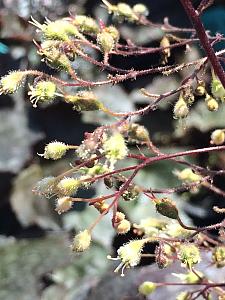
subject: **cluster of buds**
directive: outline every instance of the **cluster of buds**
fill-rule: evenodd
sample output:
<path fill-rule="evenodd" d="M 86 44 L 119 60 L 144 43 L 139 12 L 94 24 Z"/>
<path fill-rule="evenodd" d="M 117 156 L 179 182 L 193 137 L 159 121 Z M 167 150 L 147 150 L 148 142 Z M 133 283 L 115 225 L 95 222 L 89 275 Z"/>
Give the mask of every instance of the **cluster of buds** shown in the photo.
<path fill-rule="evenodd" d="M 193 266 L 194 265 L 200 262 L 201 258 L 200 256 L 200 252 L 197 246 L 193 244 L 181 244 L 179 248 L 179 251 L 178 256 L 183 266 L 184 266 L 191 270 Z"/>
<path fill-rule="evenodd" d="M 122 2 L 120 2 L 116 5 L 114 5 L 110 4 L 107 0 L 102 0 L 103 2 L 106 6 L 109 12 L 109 13 L 113 13 L 113 14 L 118 20 L 122 22 L 122 21 L 126 20 L 130 22 L 138 22 L 141 16 L 142 16 L 146 17 L 149 13 L 148 8 L 144 5 L 140 3 L 137 4 L 132 7 L 126 3 Z"/>

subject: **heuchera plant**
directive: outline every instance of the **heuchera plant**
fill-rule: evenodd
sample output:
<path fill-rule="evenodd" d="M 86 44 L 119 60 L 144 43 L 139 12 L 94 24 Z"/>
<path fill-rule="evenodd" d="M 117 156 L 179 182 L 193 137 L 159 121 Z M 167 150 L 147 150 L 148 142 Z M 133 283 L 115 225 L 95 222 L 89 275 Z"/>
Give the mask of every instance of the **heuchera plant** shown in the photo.
<path fill-rule="evenodd" d="M 130 22 L 134 24 L 161 29 L 164 35 L 158 47 L 154 48 L 143 47 L 120 41 L 120 33 L 115 25 L 104 24 L 84 15 L 77 15 L 53 21 L 47 20 L 42 24 L 32 18 L 30 23 L 36 27 L 40 37 L 40 43 L 35 41 L 37 52 L 45 63 L 54 69 L 66 72 L 71 79 L 66 81 L 37 70 L 25 70 L 13 71 L 1 78 L 0 94 L 10 94 L 16 92 L 28 76 L 33 77 L 33 84 L 30 84 L 28 94 L 34 107 L 42 103 L 52 103 L 56 98 L 71 104 L 76 111 L 101 111 L 117 118 L 113 124 L 98 127 L 93 133 L 85 133 L 83 141 L 80 145 L 68 145 L 59 141 L 53 141 L 46 146 L 42 155 L 45 159 L 59 160 L 69 151 L 75 151 L 76 161 L 69 169 L 55 177 L 44 178 L 34 187 L 34 192 L 47 198 L 57 196 L 56 211 L 60 214 L 70 210 L 74 202 L 85 202 L 99 211 L 99 217 L 89 226 L 75 236 L 71 246 L 72 251 L 83 252 L 91 246 L 92 232 L 98 222 L 110 212 L 112 216 L 112 227 L 119 234 L 125 234 L 133 227 L 140 238 L 128 242 L 118 249 L 116 258 L 107 258 L 120 261 L 114 272 L 120 272 L 123 277 L 126 269 L 137 266 L 141 260 L 143 247 L 148 243 L 156 242 L 155 261 L 160 269 L 165 268 L 178 259 L 186 271 L 182 274 L 176 274 L 182 282 L 143 282 L 139 287 L 139 293 L 146 296 L 167 285 L 193 286 L 193 290 L 182 292 L 176 299 L 196 299 L 200 297 L 208 300 L 213 292 L 219 300 L 225 299 L 225 282 L 210 281 L 204 274 L 197 270 L 203 251 L 211 252 L 211 262 L 217 269 L 225 266 L 224 221 L 204 227 L 187 226 L 182 220 L 176 205 L 169 195 L 180 191 L 197 190 L 202 186 L 210 187 L 213 191 L 224 195 L 224 192 L 213 185 L 213 177 L 225 175 L 225 170 L 213 170 L 186 162 L 185 157 L 204 153 L 224 151 L 225 129 L 215 129 L 209 138 L 209 147 L 167 154 L 161 152 L 152 142 L 146 128 L 132 121 L 132 117 L 150 113 L 155 110 L 160 102 L 166 101 L 169 96 L 178 94 L 173 110 L 174 118 L 179 119 L 186 118 L 197 96 L 201 96 L 209 111 L 218 111 L 225 101 L 225 74 L 221 63 L 224 59 L 225 50 L 214 53 L 213 44 L 224 39 L 221 35 L 211 36 L 205 31 L 199 16 L 214 1 L 202 0 L 200 5 L 194 8 L 191 0 L 180 0 L 194 28 L 180 28 L 170 25 L 167 19 L 163 24 L 155 24 L 147 18 L 149 12 L 145 5 L 138 3 L 132 7 L 126 3 L 120 3 L 113 5 L 106 0 L 102 0 L 105 8 L 118 22 Z M 195 69 L 178 87 L 163 94 L 153 94 L 142 88 L 140 92 L 152 100 L 149 104 L 138 110 L 123 113 L 112 111 L 104 105 L 91 89 L 98 86 L 116 84 L 148 74 L 164 74 L 168 76 L 191 66 Z M 181 186 L 155 190 L 150 187 L 148 189 L 135 184 L 135 178 L 139 171 L 148 166 L 164 160 L 170 160 L 185 167 L 175 173 L 181 181 Z M 163 218 L 140 220 L 140 224 L 131 224 L 124 214 L 118 210 L 119 201 L 131 201 L 138 198 L 141 193 L 145 195 Z M 145 70 L 124 69 L 113 66 L 110 62 L 112 56 L 134 56 L 153 55 L 161 52 L 162 60 L 160 65 Z M 171 65 L 167 63 L 174 48 L 187 46 L 198 42 L 205 51 L 205 57 L 186 63 Z M 79 57 L 105 71 L 106 78 L 100 81 L 89 81 L 79 77 L 71 63 Z M 105 195 L 90 199 L 76 198 L 77 189 L 88 188 L 102 180 L 110 192 Z M 117 161 L 135 159 L 136 164 L 121 168 L 117 166 Z M 140 148 L 145 148 L 147 154 L 133 154 L 130 145 L 136 145 Z M 90 54 L 89 48 L 102 54 L 102 60 L 98 60 Z M 215 239 L 207 234 L 213 229 L 218 229 L 218 235 Z M 206 81 L 207 70 L 211 75 L 211 85 L 207 88 Z M 80 91 L 76 93 L 67 92 L 68 87 L 71 92 L 73 87 L 80 87 Z M 214 207 L 215 212 L 223 214 L 225 209 Z M 161 194 L 168 195 L 168 197 L 157 197 Z"/>

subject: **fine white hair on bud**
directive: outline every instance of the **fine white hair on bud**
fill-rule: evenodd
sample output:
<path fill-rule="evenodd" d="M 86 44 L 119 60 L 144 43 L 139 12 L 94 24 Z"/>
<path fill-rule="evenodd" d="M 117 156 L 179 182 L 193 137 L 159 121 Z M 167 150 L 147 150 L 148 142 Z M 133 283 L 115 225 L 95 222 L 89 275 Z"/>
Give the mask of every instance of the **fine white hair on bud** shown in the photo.
<path fill-rule="evenodd" d="M 128 150 L 123 136 L 119 133 L 115 133 L 115 134 L 108 138 L 103 144 L 103 149 L 105 153 L 106 158 L 110 161 L 111 165 L 115 165 L 113 164 L 118 160 L 124 159 L 126 156 L 128 152 Z"/>
<path fill-rule="evenodd" d="M 76 235 L 75 236 L 72 245 L 71 244 L 72 251 L 77 252 L 82 252 L 88 249 L 90 245 L 91 241 L 91 236 L 90 231 L 86 229 L 86 230 L 80 232 Z"/>
<path fill-rule="evenodd" d="M 22 84 L 26 76 L 26 72 L 20 71 L 11 71 L 13 72 L 9 72 L 8 75 L 3 76 L 0 81 L 0 95 L 3 94 L 11 94 L 17 91 L 17 90 Z"/>
<path fill-rule="evenodd" d="M 81 181 L 72 177 L 66 177 L 59 181 L 59 183 L 57 185 L 57 189 L 59 194 L 63 196 L 71 196 L 76 193 L 77 189 L 81 186 Z"/>
<path fill-rule="evenodd" d="M 211 135 L 211 142 L 210 142 L 211 144 L 220 145 L 224 143 L 225 141 L 225 134 L 224 130 L 220 129 L 216 129 L 218 130 L 214 130 Z"/>
<path fill-rule="evenodd" d="M 69 146 L 62 142 L 55 141 L 46 145 L 45 148 L 44 154 L 40 155 L 42 156 L 46 159 L 50 159 L 57 160 L 64 156 L 66 152 L 69 148 Z"/>

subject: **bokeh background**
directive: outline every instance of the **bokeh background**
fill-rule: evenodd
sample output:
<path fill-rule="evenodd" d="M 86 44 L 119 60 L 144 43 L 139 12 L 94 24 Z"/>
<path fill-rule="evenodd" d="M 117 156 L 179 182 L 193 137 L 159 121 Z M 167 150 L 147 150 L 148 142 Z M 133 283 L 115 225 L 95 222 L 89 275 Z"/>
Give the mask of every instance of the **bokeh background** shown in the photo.
<path fill-rule="evenodd" d="M 118 247 L 129 239 L 135 237 L 132 232 L 120 238 L 116 237 L 107 218 L 96 228 L 91 249 L 83 255 L 78 257 L 71 254 L 69 247 L 73 235 L 78 231 L 87 227 L 97 215 L 94 209 L 81 205 L 75 205 L 71 212 L 58 216 L 54 210 L 54 199 L 47 200 L 39 198 L 32 193 L 32 188 L 38 180 L 45 176 L 58 174 L 67 168 L 74 157 L 68 156 L 58 162 L 45 161 L 36 153 L 42 153 L 46 143 L 57 140 L 76 145 L 82 141 L 84 132 L 93 130 L 99 125 L 114 121 L 100 113 L 87 113 L 83 115 L 73 111 L 71 107 L 58 101 L 49 106 L 33 109 L 26 94 L 27 84 L 13 96 L 0 95 L 0 300 L 31 299 L 55 300 L 120 299 L 138 299 L 136 285 L 144 279 L 159 280 L 166 279 L 171 270 L 159 273 L 152 263 L 151 259 L 142 260 L 142 268 L 129 272 L 124 280 L 112 274 L 113 265 L 107 261 L 106 255 L 115 252 Z M 87 14 L 108 23 L 113 22 L 99 1 L 85 0 L 74 1 L 50 0 L 1 0 L 0 5 L 0 76 L 6 74 L 9 70 L 22 69 L 36 69 L 54 73 L 41 62 L 32 41 L 36 33 L 33 27 L 28 22 L 31 16 L 43 23 L 45 17 L 51 20 L 70 14 Z M 210 133 L 214 128 L 225 127 L 224 108 L 213 114 L 207 111 L 203 99 L 198 99 L 184 125 L 174 120 L 172 114 L 172 104 L 175 99 L 170 97 L 169 101 L 149 116 L 136 120 L 149 129 L 153 140 L 165 151 L 171 151 L 208 146 Z M 113 87 L 104 87 L 94 90 L 100 99 L 113 109 L 126 111 L 141 107 L 147 102 L 137 89 L 144 87 L 157 94 L 178 87 L 180 80 L 188 74 L 184 71 L 171 77 L 155 76 L 145 77 Z M 222 197 L 218 196 L 207 190 L 201 189 L 198 194 L 185 193 L 174 196 L 185 220 L 196 225 L 208 225 L 222 218 L 211 211 L 213 205 L 221 206 Z M 172 24 L 182 26 L 190 26 L 178 0 L 158 0 L 156 1 L 143 1 L 149 8 L 151 21 L 162 22 L 164 17 L 168 16 Z M 151 187 L 171 187 L 179 183 L 173 173 L 174 169 L 180 167 L 164 161 L 141 172 L 136 181 Z M 124 39 L 130 39 L 138 44 L 149 46 L 157 46 L 163 33 L 159 30 L 124 24 L 119 24 Z M 225 33 L 225 5 L 223 0 L 217 2 L 202 16 L 206 27 L 213 32 Z M 141 218 L 155 216 L 154 210 L 143 197 L 136 202 L 121 206 L 121 210 L 125 211 L 131 221 L 139 222 Z M 123 58 L 113 57 L 111 63 L 126 68 L 132 67 L 142 69 L 160 62 L 160 56 Z M 78 58 L 73 66 L 84 78 L 91 79 L 101 78 L 102 74 L 94 67 Z M 216 155 L 200 155 L 196 163 L 216 168 L 223 168 L 225 163 L 224 153 Z M 184 58 L 184 49 L 175 50 L 169 63 L 198 58 L 202 53 L 200 48 L 192 47 Z M 79 196 L 89 197 L 105 192 L 105 187 L 101 184 L 88 191 L 80 192 Z M 215 180 L 217 187 L 224 188 L 224 178 Z M 167 290 L 167 299 L 175 299 L 174 292 Z M 163 299 L 163 291 L 153 299 Z M 219 42 L 216 49 L 221 49 L 225 45 Z M 138 1 L 125 1 L 132 5 Z M 154 247 L 145 250 L 154 251 Z M 66 78 L 64 73 L 58 75 Z"/>

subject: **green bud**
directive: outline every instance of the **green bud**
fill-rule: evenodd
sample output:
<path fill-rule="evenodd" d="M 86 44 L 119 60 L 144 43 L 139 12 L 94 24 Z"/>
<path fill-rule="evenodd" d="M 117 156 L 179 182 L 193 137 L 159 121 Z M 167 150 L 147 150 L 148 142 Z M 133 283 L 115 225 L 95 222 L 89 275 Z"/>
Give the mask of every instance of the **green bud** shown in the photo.
<path fill-rule="evenodd" d="M 51 176 L 47 177 L 46 177 L 37 182 L 33 189 L 31 190 L 36 194 L 42 196 L 46 196 L 44 197 L 49 198 L 54 192 L 55 181 L 55 177 Z"/>
<path fill-rule="evenodd" d="M 96 22 L 93 18 L 85 16 L 86 15 L 76 15 L 74 19 L 72 21 L 73 24 L 78 27 L 79 31 L 84 32 L 82 33 L 93 34 L 97 34 L 99 32 L 99 28 Z"/>
<path fill-rule="evenodd" d="M 105 153 L 106 158 L 110 161 L 112 165 L 118 160 L 124 159 L 126 156 L 128 152 L 124 138 L 120 133 L 115 133 L 115 134 L 108 138 L 103 144 L 103 149 Z"/>
<path fill-rule="evenodd" d="M 198 81 L 195 91 L 195 94 L 198 96 L 203 96 L 206 92 L 205 86 L 205 82 L 200 80 L 201 81 Z"/>
<path fill-rule="evenodd" d="M 156 207 L 156 211 L 162 215 L 172 219 L 177 219 L 179 215 L 178 216 L 178 211 L 174 202 L 167 198 L 164 198 L 160 199 L 155 199 Z"/>
<path fill-rule="evenodd" d="M 174 107 L 174 117 L 180 119 L 180 118 L 184 118 L 187 117 L 188 113 L 189 113 L 189 109 L 187 104 L 184 100 L 183 97 L 179 97 L 179 99 L 176 103 Z"/>
<path fill-rule="evenodd" d="M 157 287 L 157 284 L 153 282 L 147 281 L 143 282 L 139 287 L 138 290 L 141 295 L 147 296 L 154 292 Z"/>
<path fill-rule="evenodd" d="M 55 99 L 56 95 L 56 84 L 51 81 L 40 81 L 34 86 L 29 85 L 30 89 L 30 92 L 29 90 L 28 94 L 30 97 L 31 103 L 33 103 L 33 107 L 37 107 L 37 103 L 38 101 L 48 103 L 50 103 Z"/>
<path fill-rule="evenodd" d="M 115 27 L 111 25 L 112 26 L 105 27 L 103 30 L 103 32 L 105 32 L 109 33 L 112 37 L 115 43 L 117 43 L 120 37 L 120 34 L 116 27 Z"/>
<path fill-rule="evenodd" d="M 11 94 L 17 91 L 17 90 L 22 84 L 26 76 L 26 73 L 22 71 L 12 71 L 14 72 L 9 72 L 8 75 L 3 76 L 0 81 L 0 95 L 3 94 Z"/>
<path fill-rule="evenodd" d="M 217 111 L 219 107 L 219 104 L 218 103 L 214 98 L 207 94 L 205 100 L 207 107 L 209 111 Z"/>
<path fill-rule="evenodd" d="M 137 19 L 132 9 L 128 4 L 121 2 L 122 3 L 118 3 L 117 8 L 116 15 L 117 13 L 119 17 L 122 17 L 130 21 L 133 21 Z"/>
<path fill-rule="evenodd" d="M 213 261 L 218 268 L 224 267 L 225 265 L 225 246 L 218 246 L 216 247 L 215 247 L 213 251 L 212 256 Z"/>
<path fill-rule="evenodd" d="M 92 111 L 101 110 L 103 107 L 102 103 L 98 101 L 98 100 L 92 91 L 81 91 L 74 95 L 66 95 L 64 98 L 64 100 L 68 103 L 74 104 L 73 105 L 73 109 L 77 111 Z"/>
<path fill-rule="evenodd" d="M 224 130 L 218 129 L 216 130 L 214 130 L 211 135 L 211 142 L 210 142 L 211 144 L 220 145 L 224 143 L 225 139 L 225 134 Z"/>
<path fill-rule="evenodd" d="M 114 46 L 115 46 L 115 42 L 113 36 L 109 33 L 105 31 L 103 31 L 97 35 L 97 42 L 101 49 L 103 53 L 108 53 L 113 50 Z"/>
<path fill-rule="evenodd" d="M 43 155 L 45 159 L 50 159 L 57 160 L 64 156 L 66 152 L 69 148 L 67 145 L 61 142 L 54 141 L 56 142 L 52 142 L 47 145 L 46 144 L 45 150 Z"/>
<path fill-rule="evenodd" d="M 59 182 L 56 187 L 60 195 L 67 196 L 72 196 L 77 190 L 81 185 L 81 184 L 80 180 L 70 177 L 66 177 L 59 181 Z"/>
<path fill-rule="evenodd" d="M 180 171 L 175 171 L 175 176 L 176 174 L 178 178 L 183 181 L 188 182 L 197 182 L 201 180 L 202 178 L 202 176 L 193 172 L 194 171 L 190 168 L 187 168 L 183 169 L 183 170 L 179 172 Z"/>
<path fill-rule="evenodd" d="M 215 98 L 221 100 L 223 103 L 225 100 L 225 89 L 222 84 L 218 77 L 215 75 L 214 71 L 212 71 L 212 75 L 211 90 L 212 93 Z"/>

